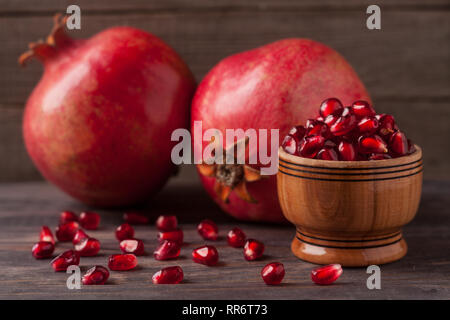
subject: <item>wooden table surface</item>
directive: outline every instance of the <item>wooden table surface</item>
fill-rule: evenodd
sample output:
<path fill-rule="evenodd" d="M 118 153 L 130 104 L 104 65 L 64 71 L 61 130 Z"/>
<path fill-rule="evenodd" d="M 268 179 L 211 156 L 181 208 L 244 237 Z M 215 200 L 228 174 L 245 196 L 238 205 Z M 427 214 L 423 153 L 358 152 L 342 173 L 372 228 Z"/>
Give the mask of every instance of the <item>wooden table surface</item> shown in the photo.
<path fill-rule="evenodd" d="M 170 262 L 155 261 L 151 254 L 139 258 L 139 266 L 135 271 L 121 272 L 112 272 L 107 286 L 82 286 L 81 290 L 69 290 L 66 286 L 67 273 L 53 273 L 48 260 L 36 260 L 30 255 L 31 247 L 38 237 L 40 226 L 45 224 L 55 228 L 61 210 L 74 210 L 78 212 L 87 208 L 71 199 L 52 186 L 42 182 L 9 184 L 0 184 L 0 299 L 214 299 L 450 299 L 450 252 L 449 248 L 450 220 L 450 182 L 440 181 L 425 181 L 420 211 L 415 220 L 404 229 L 404 234 L 409 246 L 409 253 L 401 261 L 381 266 L 381 290 L 368 290 L 366 286 L 367 275 L 365 268 L 345 268 L 342 276 L 333 286 L 323 287 L 312 284 L 309 274 L 313 265 L 299 260 L 291 254 L 289 246 L 294 233 L 293 226 L 275 226 L 264 224 L 244 224 L 231 219 L 217 209 L 200 187 L 177 183 L 169 184 L 148 208 L 152 218 L 162 214 L 176 214 L 181 222 L 187 244 L 182 248 L 180 259 Z M 196 223 L 204 217 L 212 218 L 219 223 L 222 238 L 216 243 L 220 256 L 220 264 L 214 268 L 193 263 L 190 258 L 192 248 L 203 243 L 195 231 Z M 119 252 L 117 242 L 114 238 L 114 228 L 121 223 L 121 212 L 98 211 L 102 214 L 101 229 L 88 233 L 102 242 L 101 256 L 80 259 L 82 271 L 95 264 L 106 265 L 108 255 Z M 247 262 L 243 259 L 241 250 L 228 247 L 223 237 L 232 226 L 240 226 L 251 237 L 262 240 L 266 246 L 266 255 L 262 261 Z M 177 286 L 152 285 L 151 275 L 162 266 L 181 265 L 185 274 L 185 281 Z M 285 264 L 286 275 L 283 285 L 274 287 L 265 286 L 260 276 L 261 267 L 272 261 L 279 261 Z M 136 226 L 136 236 L 144 240 L 147 251 L 151 253 L 156 245 L 156 231 L 154 225 Z M 57 245 L 55 253 L 59 253 L 71 246 L 67 244 Z"/>

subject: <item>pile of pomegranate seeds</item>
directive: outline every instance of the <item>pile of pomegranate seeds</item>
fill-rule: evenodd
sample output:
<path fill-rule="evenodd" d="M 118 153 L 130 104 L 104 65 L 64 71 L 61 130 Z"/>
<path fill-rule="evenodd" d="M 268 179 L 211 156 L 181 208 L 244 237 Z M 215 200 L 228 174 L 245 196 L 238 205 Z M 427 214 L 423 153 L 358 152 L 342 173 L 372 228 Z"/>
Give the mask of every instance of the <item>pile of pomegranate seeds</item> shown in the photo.
<path fill-rule="evenodd" d="M 337 264 L 332 264 L 326 266 L 320 267 L 312 270 L 311 273 L 311 279 L 312 279 L 314 283 L 321 285 L 327 285 L 331 284 L 337 280 L 341 275 L 343 272 L 341 265 Z"/>
<path fill-rule="evenodd" d="M 283 279 L 285 274 L 285 270 L 283 264 L 278 262 L 268 263 L 262 270 L 261 273 L 261 278 L 262 276 L 264 282 L 269 285 L 276 285 L 280 284 Z"/>
<path fill-rule="evenodd" d="M 97 229 L 101 218 L 97 213 L 89 212 L 82 213 L 79 218 L 72 212 L 65 211 L 60 214 L 59 225 L 56 229 L 56 236 L 59 241 L 72 241 L 74 249 L 65 251 L 54 258 L 51 262 L 52 268 L 56 271 L 66 271 L 70 265 L 80 265 L 80 257 L 90 257 L 98 255 L 101 248 L 100 243 L 97 239 L 89 236 L 81 227 L 92 230 Z M 115 271 L 127 271 L 136 268 L 138 264 L 137 256 L 145 255 L 143 240 L 134 238 L 135 231 L 130 224 L 148 224 L 148 218 L 138 213 L 126 212 L 123 217 L 126 222 L 117 228 L 115 234 L 119 241 L 119 247 L 122 253 L 109 256 L 108 263 L 109 271 L 105 266 L 96 265 L 87 270 L 82 279 L 83 285 L 104 285 L 110 276 L 109 270 Z M 183 232 L 179 226 L 176 216 L 159 216 L 155 224 L 158 230 L 158 246 L 154 252 L 154 258 L 161 261 L 179 258 L 183 241 Z M 246 234 L 239 228 L 235 227 L 228 232 L 227 237 L 228 245 L 234 248 L 243 248 L 244 258 L 248 261 L 262 259 L 264 251 L 264 244 L 254 239 L 247 239 Z M 39 236 L 39 241 L 32 248 L 32 254 L 34 258 L 39 259 L 51 258 L 55 249 L 55 240 L 49 226 L 42 226 Z M 181 266 L 169 266 L 157 271 L 152 277 L 153 284 L 178 284 L 183 281 L 184 275 Z M 324 285 L 333 283 L 342 273 L 341 265 L 335 264 L 311 270 L 311 279 L 317 284 Z M 214 266 L 218 264 L 219 258 L 219 253 L 215 246 L 203 245 L 192 250 L 192 261 L 207 266 Z M 279 262 L 270 262 L 261 269 L 261 276 L 266 285 L 277 285 L 281 283 L 285 275 L 285 270 L 283 264 Z M 203 220 L 197 227 L 198 233 L 206 240 L 218 240 L 218 227 L 212 220 Z M 339 106 L 336 101 L 329 107 L 323 109 L 322 114 L 335 109 Z M 358 111 L 361 115 L 367 107 L 358 105 Z M 385 127 L 392 127 L 392 120 L 386 120 L 390 125 Z M 295 130 L 303 130 L 298 126 Z M 316 130 L 324 132 L 324 128 Z"/>
<path fill-rule="evenodd" d="M 218 227 L 213 221 L 206 219 L 202 221 L 201 221 L 197 228 L 197 230 L 201 237 L 206 240 L 210 240 L 214 241 L 218 239 Z"/>
<path fill-rule="evenodd" d="M 312 158 L 324 160 L 358 161 L 367 160 L 380 160 L 394 158 L 410 154 L 415 151 L 414 145 L 397 126 L 392 115 L 377 114 L 371 105 L 365 101 L 356 101 L 350 106 L 344 107 L 338 99 L 330 98 L 322 102 L 319 111 L 319 116 L 315 119 L 309 119 L 304 126 L 300 125 L 292 128 L 284 139 L 282 145 L 283 149 L 290 154 L 307 158 Z"/>

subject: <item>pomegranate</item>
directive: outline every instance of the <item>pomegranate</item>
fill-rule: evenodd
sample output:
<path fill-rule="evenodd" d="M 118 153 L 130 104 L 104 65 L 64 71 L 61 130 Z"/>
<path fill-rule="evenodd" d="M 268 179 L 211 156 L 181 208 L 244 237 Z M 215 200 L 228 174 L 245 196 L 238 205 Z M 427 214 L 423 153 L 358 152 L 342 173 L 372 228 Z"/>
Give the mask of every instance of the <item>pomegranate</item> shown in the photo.
<path fill-rule="evenodd" d="M 88 230 L 96 230 L 98 227 L 100 223 L 100 216 L 98 213 L 92 212 L 82 212 L 80 215 L 79 221 L 82 227 Z"/>
<path fill-rule="evenodd" d="M 55 25 L 47 40 L 30 44 L 30 49 L 18 59 L 23 66 L 32 56 L 37 58 L 44 64 L 44 74 L 27 101 L 23 123 L 23 131 L 26 148 L 33 161 L 44 177 L 72 196 L 88 204 L 107 207 L 128 205 L 145 200 L 161 188 L 175 169 L 171 159 L 171 150 L 175 143 L 171 141 L 171 134 L 175 129 L 188 127 L 190 102 L 195 88 L 195 81 L 190 70 L 174 50 L 154 35 L 131 27 L 115 27 L 107 29 L 88 39 L 74 40 L 64 33 L 65 19 L 58 14 L 55 18 Z"/>
<path fill-rule="evenodd" d="M 100 250 L 100 241 L 94 238 L 84 238 L 78 243 L 74 245 L 75 251 L 78 252 L 81 257 L 89 257 L 96 256 Z"/>
<path fill-rule="evenodd" d="M 85 239 L 90 237 L 81 229 L 78 229 L 78 230 L 75 234 L 72 240 L 72 242 L 74 245 L 78 244 Z"/>
<path fill-rule="evenodd" d="M 262 269 L 261 274 L 262 277 L 264 282 L 269 285 L 276 285 L 280 284 L 284 277 L 285 273 L 284 265 L 281 263 L 277 262 L 273 262 L 268 264 Z"/>
<path fill-rule="evenodd" d="M 134 228 L 130 225 L 128 223 L 124 223 L 118 227 L 117 228 L 115 233 L 117 240 L 122 241 L 122 240 L 131 239 L 134 237 Z"/>
<path fill-rule="evenodd" d="M 161 243 L 166 240 L 170 240 L 176 242 L 181 245 L 183 242 L 183 237 L 184 239 L 183 231 L 180 229 L 178 229 L 173 231 L 159 232 L 157 237 L 158 237 L 159 242 Z"/>
<path fill-rule="evenodd" d="M 152 276 L 152 280 L 153 284 L 177 284 L 181 282 L 182 281 L 184 276 L 182 268 L 178 266 L 170 266 L 172 267 L 167 267 L 162 269 L 157 272 Z"/>
<path fill-rule="evenodd" d="M 39 241 L 39 242 L 35 244 L 32 248 L 32 254 L 34 258 L 39 259 L 49 258 L 53 254 L 55 247 L 54 243 L 46 241 Z"/>
<path fill-rule="evenodd" d="M 122 252 L 125 253 L 131 253 L 137 256 L 141 256 L 145 253 L 143 241 L 138 239 L 128 239 L 126 240 L 122 240 L 119 245 Z"/>
<path fill-rule="evenodd" d="M 314 283 L 321 285 L 328 285 L 334 282 L 340 277 L 343 272 L 343 270 L 340 264 L 332 264 L 325 266 L 316 268 L 311 271 L 311 279 L 312 279 Z"/>
<path fill-rule="evenodd" d="M 55 233 L 58 240 L 59 241 L 64 242 L 68 241 L 72 241 L 77 232 L 79 228 L 79 224 L 76 221 L 72 221 L 58 226 L 56 229 Z"/>
<path fill-rule="evenodd" d="M 244 247 L 243 254 L 244 252 L 244 257 L 247 261 L 251 261 L 256 260 L 262 257 L 265 247 L 263 243 L 259 241 L 252 239 L 248 239 L 245 244 Z"/>
<path fill-rule="evenodd" d="M 163 231 L 173 231 L 177 229 L 178 223 L 176 216 L 170 215 L 162 215 L 157 218 L 156 222 L 156 226 L 158 230 Z"/>
<path fill-rule="evenodd" d="M 225 135 L 225 129 L 280 129 L 280 143 L 291 127 L 315 116 L 317 112 L 316 106 L 330 96 L 337 96 L 346 106 L 357 100 L 363 99 L 368 100 L 368 93 L 350 65 L 337 52 L 322 44 L 308 39 L 285 39 L 245 52 L 233 55 L 223 60 L 210 71 L 199 85 L 193 100 L 191 116 L 191 127 L 197 121 L 202 121 L 202 134 L 209 129 L 216 128 Z M 203 164 L 197 166 L 203 184 L 208 193 L 224 211 L 239 219 L 245 220 L 278 222 L 285 221 L 278 202 L 276 188 L 276 175 L 271 176 L 267 179 L 256 179 L 248 180 L 246 175 L 242 174 L 243 165 L 227 166 L 215 165 L 213 169 L 204 168 Z M 197 139 L 198 146 L 194 145 L 194 153 L 199 159 L 209 142 Z M 259 172 L 262 162 L 250 166 Z M 268 143 L 272 139 L 268 131 Z M 250 147 L 250 153 L 257 152 Z"/>
<path fill-rule="evenodd" d="M 42 226 L 39 238 L 40 241 L 49 242 L 50 242 L 53 244 L 55 244 L 55 240 L 53 235 L 49 227 L 47 226 Z"/>
<path fill-rule="evenodd" d="M 213 266 L 217 264 L 219 257 L 218 251 L 217 250 L 214 246 L 206 245 L 205 246 L 199 247 L 193 250 L 192 253 L 192 260 L 197 263 L 202 264 L 209 266 Z"/>
<path fill-rule="evenodd" d="M 56 257 L 51 261 L 51 265 L 55 272 L 64 271 L 66 271 L 69 266 L 72 265 L 79 265 L 80 260 L 80 256 L 77 251 L 71 250 L 67 250 Z"/>
<path fill-rule="evenodd" d="M 82 278 L 82 283 L 85 285 L 104 285 L 109 277 L 109 271 L 105 267 L 97 265 L 89 269 L 86 273 Z"/>
<path fill-rule="evenodd" d="M 114 254 L 109 257 L 108 264 L 109 269 L 115 271 L 127 271 L 133 269 L 137 266 L 138 262 L 137 257 L 133 254 Z"/>
<path fill-rule="evenodd" d="M 59 224 L 65 224 L 65 223 L 73 221 L 78 222 L 78 218 L 76 214 L 74 212 L 68 211 L 62 211 L 60 215 L 60 219 Z"/>
<path fill-rule="evenodd" d="M 169 240 L 166 240 L 159 244 L 159 246 L 155 249 L 154 254 L 154 258 L 157 260 L 166 260 L 178 258 L 180 254 L 180 244 L 177 242 Z"/>
<path fill-rule="evenodd" d="M 208 219 L 204 219 L 206 220 L 201 221 L 199 225 L 197 226 L 197 230 L 201 237 L 206 240 L 210 240 L 214 241 L 218 239 L 218 228 L 216 224 L 212 221 Z"/>
<path fill-rule="evenodd" d="M 234 228 L 228 232 L 227 237 L 227 241 L 230 246 L 236 248 L 241 248 L 245 245 L 246 239 L 246 235 L 240 228 L 236 227 Z"/>

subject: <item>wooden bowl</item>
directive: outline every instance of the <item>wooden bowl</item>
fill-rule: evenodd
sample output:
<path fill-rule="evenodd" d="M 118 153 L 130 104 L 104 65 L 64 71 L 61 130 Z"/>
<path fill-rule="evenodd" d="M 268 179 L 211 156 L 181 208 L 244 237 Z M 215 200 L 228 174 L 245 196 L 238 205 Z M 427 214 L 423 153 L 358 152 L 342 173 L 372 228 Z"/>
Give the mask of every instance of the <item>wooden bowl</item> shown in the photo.
<path fill-rule="evenodd" d="M 410 155 L 393 159 L 370 161 L 330 161 L 304 158 L 288 154 L 280 147 L 279 152 L 279 169 L 277 175 L 279 201 L 285 217 L 296 226 L 297 231 L 291 246 L 293 253 L 301 259 L 318 264 L 338 263 L 344 266 L 364 266 L 388 263 L 402 258 L 407 253 L 407 246 L 402 234 L 401 228 L 413 219 L 417 211 L 421 196 L 423 174 L 422 149 L 416 145 L 416 152 Z"/>

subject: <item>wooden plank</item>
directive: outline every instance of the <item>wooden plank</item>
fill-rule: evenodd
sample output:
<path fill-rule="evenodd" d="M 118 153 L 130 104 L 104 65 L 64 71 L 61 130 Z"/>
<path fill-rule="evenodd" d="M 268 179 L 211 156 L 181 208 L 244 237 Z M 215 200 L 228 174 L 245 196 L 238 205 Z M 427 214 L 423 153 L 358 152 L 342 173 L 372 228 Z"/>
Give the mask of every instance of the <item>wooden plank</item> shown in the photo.
<path fill-rule="evenodd" d="M 450 84 L 450 72 L 448 66 L 450 62 L 450 20 L 448 11 L 403 12 L 389 12 L 383 15 L 382 31 L 370 31 L 366 29 L 364 15 L 360 12 L 349 12 L 345 11 L 332 13 L 319 11 L 315 12 L 260 12 L 186 13 L 113 15 L 103 16 L 87 16 L 83 19 L 81 32 L 72 32 L 77 37 L 87 37 L 107 27 L 115 25 L 129 25 L 153 32 L 174 47 L 187 62 L 199 80 L 219 61 L 226 56 L 263 45 L 282 38 L 295 37 L 307 37 L 326 43 L 343 54 L 354 67 L 374 97 L 448 97 L 448 88 Z M 26 98 L 41 75 L 41 68 L 36 61 L 24 70 L 20 70 L 16 64 L 17 57 L 26 49 L 26 44 L 46 35 L 51 27 L 51 19 L 47 17 L 0 17 L 0 37 L 4 39 L 0 62 L 0 104 L 23 104 Z"/>
<path fill-rule="evenodd" d="M 397 120 L 401 129 L 416 143 L 423 148 L 425 170 L 424 174 L 426 178 L 441 179 L 450 179 L 450 164 L 447 160 L 450 156 L 450 150 L 443 147 L 443 140 L 450 136 L 450 127 L 447 122 L 450 117 L 450 110 L 448 101 L 431 101 L 418 99 L 409 101 L 396 100 L 390 99 L 375 99 L 375 105 L 378 112 L 393 114 Z M 22 181 L 38 179 L 39 176 L 27 156 L 23 145 L 21 131 L 22 111 L 18 108 L 8 108 L 0 112 L 0 154 L 8 156 L 0 158 L 0 181 Z M 196 175 L 195 170 L 192 166 L 187 165 L 182 172 L 182 176 L 188 179 Z"/>
<path fill-rule="evenodd" d="M 236 11 L 240 10 L 257 11 L 290 10 L 363 10 L 374 2 L 367 0 L 347 0 L 343 1 L 329 0 L 322 0 L 319 2 L 315 0 L 232 0 L 222 1 L 200 0 L 163 0 L 165 1 L 151 0 L 147 1 L 135 0 L 124 1 L 118 0 L 99 0 L 95 1 L 85 0 L 80 0 L 76 3 L 86 14 L 99 13 L 123 12 L 160 11 L 171 11 L 175 12 L 184 11 L 214 10 L 217 11 Z M 74 1 L 66 0 L 40 0 L 38 5 L 26 0 L 3 0 L 0 9 L 0 13 L 8 14 L 40 14 L 38 13 L 48 14 L 55 10 L 64 11 Z M 415 10 L 421 10 L 429 8 L 448 8 L 448 1 L 444 0 L 436 0 L 424 2 L 420 0 L 379 0 L 376 4 L 380 6 L 383 10 L 402 10 L 406 9 Z"/>
<path fill-rule="evenodd" d="M 185 234 L 187 245 L 183 246 L 180 259 L 159 263 L 150 255 L 156 244 L 156 231 L 153 225 L 136 227 L 136 235 L 144 240 L 149 256 L 139 257 L 139 269 L 128 272 L 112 272 L 107 286 L 84 287 L 80 290 L 67 290 L 66 285 L 67 273 L 53 273 L 47 260 L 36 261 L 31 257 L 30 248 L 37 238 L 40 226 L 45 223 L 52 227 L 56 225 L 59 212 L 64 209 L 79 211 L 87 208 L 74 202 L 45 183 L 23 184 L 0 184 L 0 269 L 9 271 L 0 273 L 0 299 L 11 299 L 198 299 L 317 299 L 450 299 L 450 260 L 446 249 L 450 238 L 450 200 L 448 196 L 450 189 L 450 182 L 425 182 L 422 201 L 417 218 L 405 228 L 404 234 L 409 246 L 409 253 L 402 260 L 381 267 L 382 290 L 368 290 L 366 286 L 367 275 L 364 268 L 345 268 L 342 277 L 331 287 L 314 286 L 308 276 L 313 265 L 299 260 L 291 254 L 289 246 L 294 233 L 293 226 L 277 226 L 240 223 L 232 220 L 218 210 L 199 188 L 173 184 L 162 193 L 149 207 L 150 216 L 154 219 L 160 214 L 169 212 L 178 216 Z M 193 263 L 190 258 L 191 250 L 202 243 L 195 229 L 196 223 L 205 217 L 213 219 L 219 223 L 221 238 L 215 243 L 220 253 L 220 264 L 216 267 L 208 267 Z M 101 229 L 88 232 L 102 242 L 101 256 L 81 259 L 82 271 L 95 264 L 105 265 L 109 255 L 118 252 L 117 242 L 113 235 L 114 227 L 121 223 L 121 212 L 100 211 L 102 218 Z M 251 237 L 259 239 L 266 244 L 265 257 L 260 261 L 248 262 L 243 259 L 241 250 L 228 247 L 223 237 L 230 228 L 238 225 Z M 184 269 L 185 281 L 178 286 L 155 286 L 151 284 L 151 277 L 160 267 L 179 264 Z M 262 267 L 270 261 L 280 261 L 285 265 L 286 275 L 283 285 L 269 288 L 262 281 L 259 274 Z M 57 245 L 57 253 L 69 248 L 69 244 Z"/>

